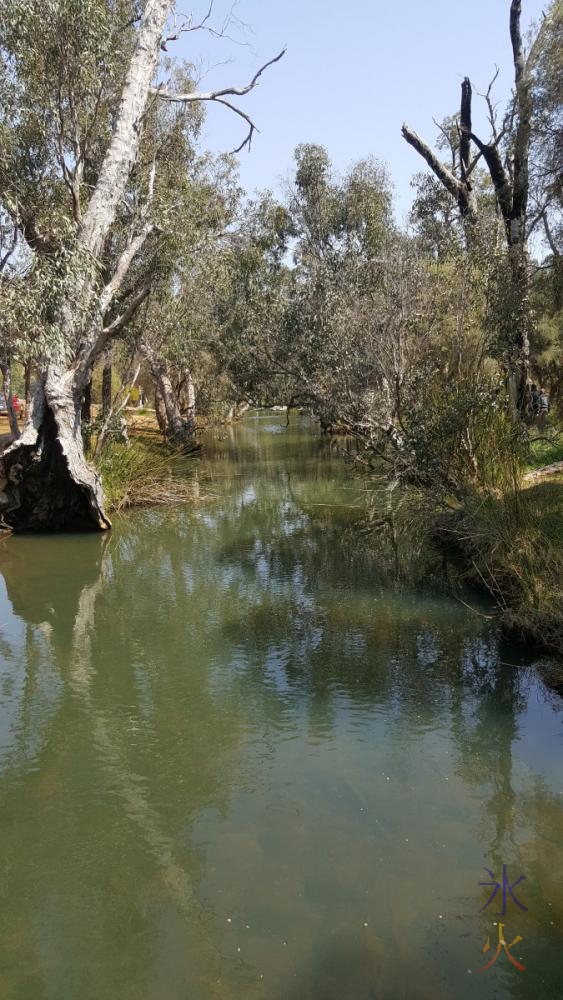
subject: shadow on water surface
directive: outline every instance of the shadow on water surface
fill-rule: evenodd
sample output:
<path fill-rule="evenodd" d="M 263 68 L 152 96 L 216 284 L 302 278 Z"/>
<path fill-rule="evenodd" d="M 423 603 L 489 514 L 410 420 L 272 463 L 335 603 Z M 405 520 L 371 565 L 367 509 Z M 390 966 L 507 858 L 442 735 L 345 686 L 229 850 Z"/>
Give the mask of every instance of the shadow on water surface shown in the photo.
<path fill-rule="evenodd" d="M 500 644 L 493 624 L 435 588 L 425 565 L 426 583 L 398 581 L 392 547 L 373 548 L 354 528 L 364 489 L 302 421 L 288 430 L 271 415 L 241 424 L 198 461 L 197 473 L 204 487 L 213 482 L 216 498 L 190 510 L 148 511 L 119 519 L 110 537 L 10 538 L 0 552 L 7 597 L 2 599 L 0 661 L 0 840 L 3 862 L 0 919 L 0 995 L 21 1000 L 233 998 L 473 998 L 485 940 L 498 917 L 485 910 L 484 867 L 527 876 L 521 891 L 529 912 L 509 912 L 507 934 L 521 933 L 525 973 L 519 974 L 504 955 L 478 982 L 479 997 L 559 997 L 563 896 L 562 721 L 561 702 L 545 688 L 527 651 Z"/>

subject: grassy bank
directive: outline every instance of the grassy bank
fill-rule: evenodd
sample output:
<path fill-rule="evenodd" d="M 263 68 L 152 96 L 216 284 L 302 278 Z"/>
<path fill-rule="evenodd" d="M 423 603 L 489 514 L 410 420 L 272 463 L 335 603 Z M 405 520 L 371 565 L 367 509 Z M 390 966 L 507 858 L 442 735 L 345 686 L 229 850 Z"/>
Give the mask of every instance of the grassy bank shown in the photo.
<path fill-rule="evenodd" d="M 135 437 L 130 444 L 112 443 L 105 448 L 97 463 L 102 479 L 107 508 L 114 513 L 128 508 L 155 505 L 171 505 L 179 503 L 194 502 L 202 498 L 194 474 L 193 458 L 153 438 Z"/>
<path fill-rule="evenodd" d="M 563 433 L 558 433 L 543 437 L 538 437 L 532 438 L 528 458 L 526 464 L 527 471 L 533 471 L 555 463 L 563 461 Z"/>
<path fill-rule="evenodd" d="M 465 581 L 487 591 L 497 604 L 499 620 L 506 631 L 522 640 L 530 640 L 563 658 L 563 471 L 557 466 L 563 459 L 563 436 L 554 429 L 536 438 L 529 448 L 508 434 L 503 440 L 501 419 L 492 415 L 489 435 L 480 437 L 480 448 L 476 455 L 476 476 L 467 476 L 461 462 L 456 468 L 456 450 L 449 441 L 431 473 L 417 479 L 418 469 L 394 491 L 387 493 L 391 517 L 398 537 L 403 533 L 413 546 L 433 538 L 447 555 L 455 555 L 456 565 Z M 451 490 L 445 489 L 446 475 L 438 475 L 444 469 L 458 473 Z M 388 472 L 381 465 L 380 473 L 388 483 Z"/>
<path fill-rule="evenodd" d="M 473 496 L 466 498 L 461 510 L 438 518 L 438 534 L 463 554 L 466 579 L 484 587 L 497 602 L 503 627 L 523 639 L 531 639 L 550 651 L 563 656 L 563 476 L 544 480 L 500 496 Z"/>

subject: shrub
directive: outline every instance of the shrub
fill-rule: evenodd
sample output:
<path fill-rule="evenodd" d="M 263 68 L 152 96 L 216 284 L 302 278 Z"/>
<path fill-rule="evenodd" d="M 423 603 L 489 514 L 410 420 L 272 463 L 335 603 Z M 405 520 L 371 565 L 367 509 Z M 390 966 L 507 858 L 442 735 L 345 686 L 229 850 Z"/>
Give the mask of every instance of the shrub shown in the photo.
<path fill-rule="evenodd" d="M 199 486 L 193 474 L 193 467 L 188 456 L 168 446 L 138 437 L 128 445 L 121 443 L 109 443 L 97 462 L 102 479 L 107 506 L 110 511 L 119 511 L 129 507 L 193 502 L 202 498 L 199 494 Z"/>

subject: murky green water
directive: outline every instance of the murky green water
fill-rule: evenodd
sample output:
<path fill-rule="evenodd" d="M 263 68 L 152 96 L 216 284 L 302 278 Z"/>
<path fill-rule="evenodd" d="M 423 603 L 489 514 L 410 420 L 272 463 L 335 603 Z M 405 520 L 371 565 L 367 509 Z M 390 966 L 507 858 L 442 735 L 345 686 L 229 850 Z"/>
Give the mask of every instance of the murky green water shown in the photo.
<path fill-rule="evenodd" d="M 523 651 L 499 643 L 491 622 L 433 586 L 431 579 L 412 587 L 396 583 L 393 549 L 366 537 L 353 523 L 363 512 L 366 484 L 356 480 L 301 417 L 286 431 L 283 418 L 269 414 L 248 418 L 196 462 L 202 494 L 214 494 L 194 508 L 134 513 L 119 520 L 109 537 L 10 538 L 1 546 L 0 647 L 0 999 L 5 1000 L 366 1000 L 370 998 L 560 998 L 563 994 L 563 716 L 561 700 L 549 693 Z M 504 862 L 512 882 L 526 874 L 514 893 L 529 909 L 525 914 L 508 897 L 505 936 L 526 971 L 512 966 L 504 950 L 488 971 L 478 972 L 496 950 L 498 899 L 479 915 L 487 898 L 485 866 L 501 877 Z"/>

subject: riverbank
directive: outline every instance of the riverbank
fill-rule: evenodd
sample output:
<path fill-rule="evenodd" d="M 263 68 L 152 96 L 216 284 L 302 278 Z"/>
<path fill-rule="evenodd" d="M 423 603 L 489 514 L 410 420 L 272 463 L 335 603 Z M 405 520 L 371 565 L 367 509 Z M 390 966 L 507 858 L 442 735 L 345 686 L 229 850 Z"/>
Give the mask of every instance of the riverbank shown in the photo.
<path fill-rule="evenodd" d="M 189 454 L 175 448 L 152 435 L 138 431 L 128 444 L 117 442 L 108 444 L 95 464 L 102 480 L 107 509 L 111 514 L 135 507 L 160 506 L 191 502 L 201 499 L 197 485 L 193 478 L 193 456 L 197 451 Z"/>
<path fill-rule="evenodd" d="M 523 640 L 530 640 L 550 652 L 563 657 L 563 477 L 558 481 L 548 480 L 530 484 L 512 495 L 500 497 L 468 497 L 461 510 L 436 517 L 436 533 L 443 546 L 455 548 L 462 555 L 464 579 L 485 589 L 495 600 L 503 630 Z"/>
<path fill-rule="evenodd" d="M 455 546 L 462 555 L 466 580 L 484 588 L 497 603 L 503 628 L 508 633 L 533 643 L 563 658 L 563 469 L 562 465 L 563 441 L 561 434 L 554 434 L 551 439 L 542 439 L 533 443 L 518 487 L 502 494 L 472 495 L 466 497 L 459 510 L 437 517 L 437 532 L 442 544 Z"/>

